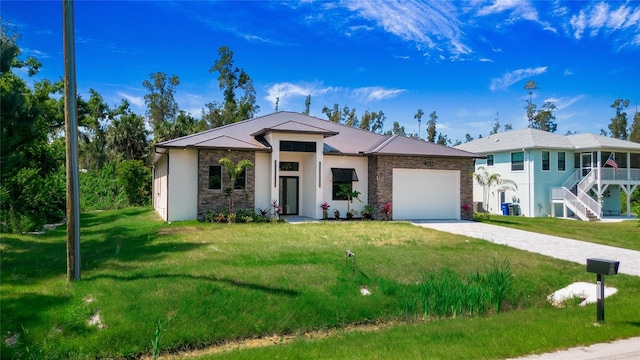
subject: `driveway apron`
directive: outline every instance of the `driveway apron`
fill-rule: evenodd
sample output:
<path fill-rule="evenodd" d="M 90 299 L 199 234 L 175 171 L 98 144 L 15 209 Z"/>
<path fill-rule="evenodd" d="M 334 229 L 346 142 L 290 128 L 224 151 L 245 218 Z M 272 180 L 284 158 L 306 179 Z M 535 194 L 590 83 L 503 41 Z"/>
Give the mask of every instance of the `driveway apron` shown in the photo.
<path fill-rule="evenodd" d="M 559 259 L 570 261 L 586 265 L 586 258 L 601 258 L 620 261 L 619 273 L 640 276 L 640 251 L 631 250 L 596 244 L 577 240 L 542 234 L 472 221 L 412 221 L 414 225 L 445 232 L 477 238 L 527 251 L 541 254 Z"/>

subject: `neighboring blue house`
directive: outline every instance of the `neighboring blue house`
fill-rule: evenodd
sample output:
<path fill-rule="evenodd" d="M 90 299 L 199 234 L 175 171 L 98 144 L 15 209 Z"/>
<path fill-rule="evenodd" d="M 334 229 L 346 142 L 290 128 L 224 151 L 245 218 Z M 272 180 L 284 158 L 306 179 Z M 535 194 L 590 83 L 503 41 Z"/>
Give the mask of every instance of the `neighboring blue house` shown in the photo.
<path fill-rule="evenodd" d="M 455 147 L 458 149 L 480 154 L 487 157 L 476 161 L 475 168 L 485 167 L 489 174 L 499 174 L 502 178 L 514 181 L 517 185 L 517 191 L 491 189 L 486 206 L 490 213 L 503 213 L 504 203 L 517 204 L 515 211 L 520 210 L 520 215 L 531 217 L 550 216 L 574 217 L 584 220 L 599 220 L 604 216 L 618 216 L 625 210 L 620 203 L 622 193 L 629 195 L 640 185 L 640 144 L 592 134 L 581 134 L 564 136 L 534 129 L 524 129 L 497 133 Z M 474 181 L 474 203 L 483 202 L 483 189 Z M 631 208 L 628 195 L 626 209 Z"/>

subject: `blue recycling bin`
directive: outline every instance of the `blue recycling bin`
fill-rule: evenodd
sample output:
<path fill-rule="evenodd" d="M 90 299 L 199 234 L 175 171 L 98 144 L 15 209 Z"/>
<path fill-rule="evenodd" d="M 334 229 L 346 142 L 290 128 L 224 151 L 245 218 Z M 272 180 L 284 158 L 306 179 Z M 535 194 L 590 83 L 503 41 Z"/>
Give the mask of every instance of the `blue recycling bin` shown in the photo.
<path fill-rule="evenodd" d="M 511 205 L 511 203 L 501 203 L 501 207 L 502 215 L 508 216 L 509 214 L 509 205 Z"/>

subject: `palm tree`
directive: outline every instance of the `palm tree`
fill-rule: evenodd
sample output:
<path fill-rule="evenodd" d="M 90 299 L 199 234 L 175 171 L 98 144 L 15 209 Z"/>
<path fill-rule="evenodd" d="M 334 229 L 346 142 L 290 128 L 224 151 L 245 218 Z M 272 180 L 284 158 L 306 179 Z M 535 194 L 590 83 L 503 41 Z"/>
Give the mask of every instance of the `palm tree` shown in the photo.
<path fill-rule="evenodd" d="M 514 181 L 507 179 L 501 178 L 500 174 L 489 174 L 484 167 L 479 167 L 473 176 L 476 181 L 483 189 L 483 210 L 488 213 L 488 199 L 490 191 L 493 187 L 497 187 L 497 190 L 502 191 L 510 190 L 514 191 L 517 190 L 517 185 Z"/>
<path fill-rule="evenodd" d="M 255 165 L 249 160 L 245 159 L 239 160 L 237 164 L 234 164 L 230 159 L 226 158 L 222 158 L 219 160 L 219 164 L 223 165 L 227 172 L 228 176 L 230 180 L 230 186 L 225 189 L 224 192 L 229 198 L 229 210 L 230 214 L 234 214 L 234 189 L 237 178 L 244 172 L 246 168 L 251 168 Z"/>

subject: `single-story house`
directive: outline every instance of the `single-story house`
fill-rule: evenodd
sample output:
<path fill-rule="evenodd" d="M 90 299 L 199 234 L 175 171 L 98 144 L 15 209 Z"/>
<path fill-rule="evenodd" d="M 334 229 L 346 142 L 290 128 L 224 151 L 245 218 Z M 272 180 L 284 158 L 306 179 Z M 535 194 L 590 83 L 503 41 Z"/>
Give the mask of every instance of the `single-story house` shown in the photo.
<path fill-rule="evenodd" d="M 374 208 L 373 218 L 382 218 L 381 209 L 388 203 L 392 203 L 392 219 L 467 219 L 471 217 L 470 209 L 472 201 L 472 176 L 474 160 L 480 155 L 397 135 L 387 136 L 347 126 L 298 113 L 281 111 L 160 143 L 155 146 L 153 180 L 153 206 L 165 221 L 203 219 L 209 209 L 219 211 L 229 206 L 223 189 L 234 187 L 235 209 L 269 209 L 274 201 L 282 208 L 282 215 L 296 215 L 319 219 L 323 218 L 320 204 L 328 202 L 331 210 L 338 209 L 344 218 L 347 211 L 347 201 L 340 193 L 340 184 L 349 185 L 352 191 L 360 191 L 360 201 L 353 201 L 349 206 L 360 214 L 367 203 Z M 231 187 L 225 169 L 218 163 L 223 156 L 236 163 L 244 158 L 254 163 Z"/>
<path fill-rule="evenodd" d="M 474 152 L 486 156 L 476 162 L 476 168 L 483 167 L 491 174 L 499 174 L 501 178 L 514 181 L 517 185 L 517 191 L 494 189 L 489 194 L 488 203 L 483 205 L 492 213 L 504 213 L 507 208 L 502 204 L 516 204 L 522 215 L 532 217 L 561 215 L 565 217 L 574 216 L 583 220 L 598 220 L 605 216 L 620 215 L 622 210 L 621 203 L 621 193 L 630 194 L 640 185 L 640 144 L 588 133 L 565 136 L 529 128 L 525 129 L 501 132 L 463 144 L 456 146 L 457 149 Z M 474 181 L 474 202 L 483 202 L 483 188 Z M 628 195 L 626 210 L 630 207 Z"/>

